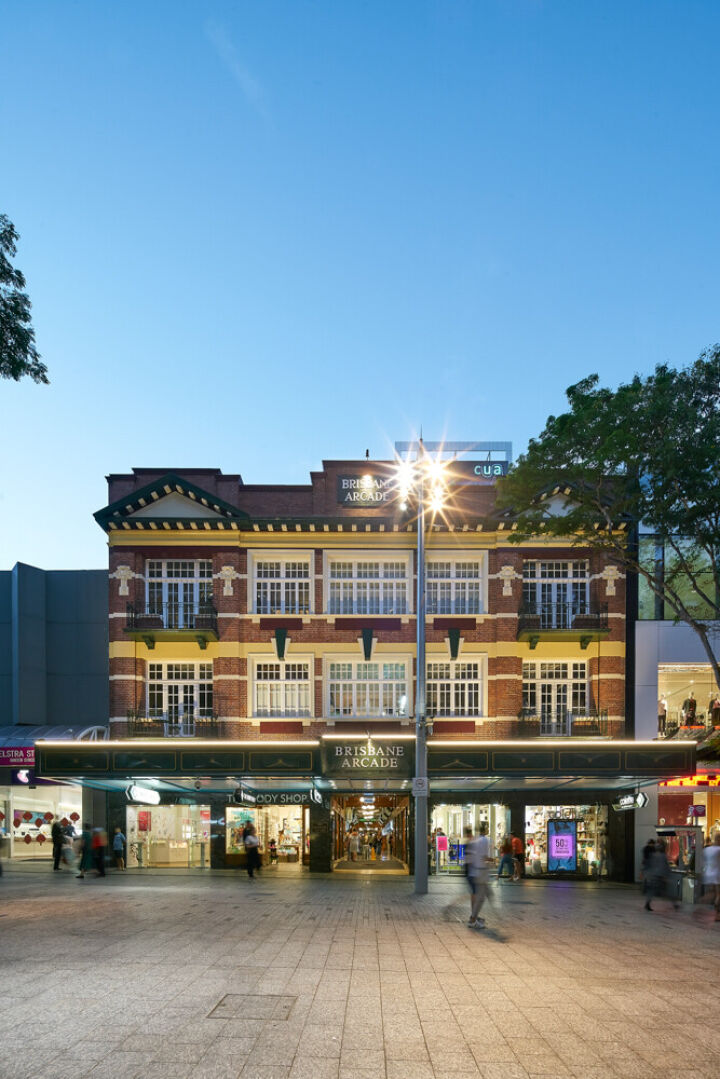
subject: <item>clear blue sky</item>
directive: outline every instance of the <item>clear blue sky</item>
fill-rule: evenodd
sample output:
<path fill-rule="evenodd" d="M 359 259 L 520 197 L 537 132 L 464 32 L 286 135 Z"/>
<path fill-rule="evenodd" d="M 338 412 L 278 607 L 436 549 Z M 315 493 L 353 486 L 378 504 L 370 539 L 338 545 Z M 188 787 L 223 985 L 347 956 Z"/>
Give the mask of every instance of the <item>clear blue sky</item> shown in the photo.
<path fill-rule="evenodd" d="M 564 388 L 594 370 L 610 385 L 664 361 L 683 366 L 720 337 L 719 92 L 720 4 L 712 0 L 583 0 L 316 0 L 160 0 L 129 2 L 0 0 L 0 207 L 22 233 L 17 265 L 27 274 L 38 344 L 53 384 L 0 383 L 0 568 L 21 560 L 52 568 L 104 566 L 104 537 L 90 515 L 106 503 L 105 474 L 138 466 L 217 466 L 255 482 L 303 482 L 324 457 L 382 456 L 422 425 L 427 438 L 512 439 L 518 452 L 564 404 Z"/>

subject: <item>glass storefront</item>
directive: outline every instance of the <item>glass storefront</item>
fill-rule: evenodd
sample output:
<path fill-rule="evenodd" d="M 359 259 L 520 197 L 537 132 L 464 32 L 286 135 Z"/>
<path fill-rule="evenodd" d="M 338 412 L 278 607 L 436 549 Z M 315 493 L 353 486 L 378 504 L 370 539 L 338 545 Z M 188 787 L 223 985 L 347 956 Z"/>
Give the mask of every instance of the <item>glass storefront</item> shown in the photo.
<path fill-rule="evenodd" d="M 448 804 L 442 803 L 433 807 L 431 815 L 431 870 L 437 874 L 462 873 L 464 860 L 464 829 L 470 826 L 474 835 L 478 835 L 480 823 L 488 824 L 488 831 L 494 850 L 498 848 L 504 837 L 510 834 L 510 810 L 502 804 Z"/>
<path fill-rule="evenodd" d="M 210 867 L 210 807 L 201 805 L 161 806 L 133 806 L 128 806 L 126 820 L 127 858 L 127 868 L 199 868 Z"/>
<path fill-rule="evenodd" d="M 720 833 L 720 775 L 698 775 L 660 783 L 658 787 L 658 825 L 662 827 L 679 826 L 696 826 L 702 828 L 706 841 L 712 841 L 716 834 Z"/>
<path fill-rule="evenodd" d="M 256 808 L 228 806 L 225 811 L 225 860 L 227 865 L 245 865 L 245 850 L 242 838 L 243 828 L 251 822 L 257 830 L 262 865 L 293 865 L 300 866 L 307 863 L 309 856 L 309 810 L 307 806 L 271 805 Z"/>
<path fill-rule="evenodd" d="M 567 873 L 587 877 L 606 877 L 608 873 L 608 805 L 564 805 L 526 805 L 525 833 L 526 871 L 527 876 L 542 876 L 548 873 Z"/>
<path fill-rule="evenodd" d="M 661 736 L 673 736 L 683 727 L 709 728 L 720 725 L 720 696 L 709 664 L 685 663 L 667 663 L 658 665 L 658 731 Z"/>
<path fill-rule="evenodd" d="M 79 787 L 44 784 L 33 788 L 20 786 L 0 787 L 0 838 L 2 845 L 0 856 L 25 859 L 48 858 L 52 856 L 51 827 L 57 819 L 65 829 L 71 827 L 79 834 L 81 829 L 82 793 Z"/>

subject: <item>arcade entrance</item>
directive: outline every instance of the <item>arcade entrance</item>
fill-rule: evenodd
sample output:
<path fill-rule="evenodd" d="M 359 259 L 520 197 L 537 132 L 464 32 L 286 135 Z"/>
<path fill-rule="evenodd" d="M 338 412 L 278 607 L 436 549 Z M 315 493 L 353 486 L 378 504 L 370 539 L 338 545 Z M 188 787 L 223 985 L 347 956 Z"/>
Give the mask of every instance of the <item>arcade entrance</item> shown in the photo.
<path fill-rule="evenodd" d="M 409 796 L 369 793 L 333 797 L 331 804 L 332 838 L 332 862 L 334 871 L 408 874 L 410 802 Z"/>

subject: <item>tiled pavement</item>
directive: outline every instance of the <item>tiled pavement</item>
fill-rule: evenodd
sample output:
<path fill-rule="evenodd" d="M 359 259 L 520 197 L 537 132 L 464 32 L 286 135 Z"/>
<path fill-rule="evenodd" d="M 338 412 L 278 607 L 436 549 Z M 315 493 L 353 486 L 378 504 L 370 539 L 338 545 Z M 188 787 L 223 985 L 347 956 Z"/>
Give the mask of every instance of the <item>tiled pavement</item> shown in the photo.
<path fill-rule="evenodd" d="M 431 885 L 431 895 L 416 900 L 408 878 L 380 879 L 265 877 L 254 885 L 233 874 L 113 875 L 104 880 L 76 881 L 71 874 L 13 868 L 0 879 L 0 1079 L 361 1079 L 523 1079 L 529 1077 L 718 1079 L 720 1067 L 720 926 L 689 910 L 646 914 L 636 890 L 608 886 L 529 883 L 502 885 L 484 933 L 465 928 L 466 900 L 462 881 Z"/>

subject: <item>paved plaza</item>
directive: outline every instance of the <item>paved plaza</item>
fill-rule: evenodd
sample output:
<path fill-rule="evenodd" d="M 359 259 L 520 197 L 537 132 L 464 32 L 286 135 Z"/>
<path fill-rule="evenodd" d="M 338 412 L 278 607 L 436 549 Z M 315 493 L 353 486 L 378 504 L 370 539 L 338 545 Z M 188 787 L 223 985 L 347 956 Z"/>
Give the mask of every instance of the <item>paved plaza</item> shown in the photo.
<path fill-rule="evenodd" d="M 430 896 L 415 899 L 409 878 L 366 879 L 265 875 L 253 885 L 241 873 L 128 873 L 78 881 L 71 872 L 11 866 L 0 880 L 0 982 L 4 1001 L 0 1013 L 1 1079 L 350 1079 L 523 1079 L 533 1077 L 717 1079 L 720 1069 L 720 930 L 709 910 L 645 913 L 637 890 L 622 887 L 536 882 L 500 885 L 483 933 L 465 926 L 467 903 L 462 880 L 431 884 Z"/>

